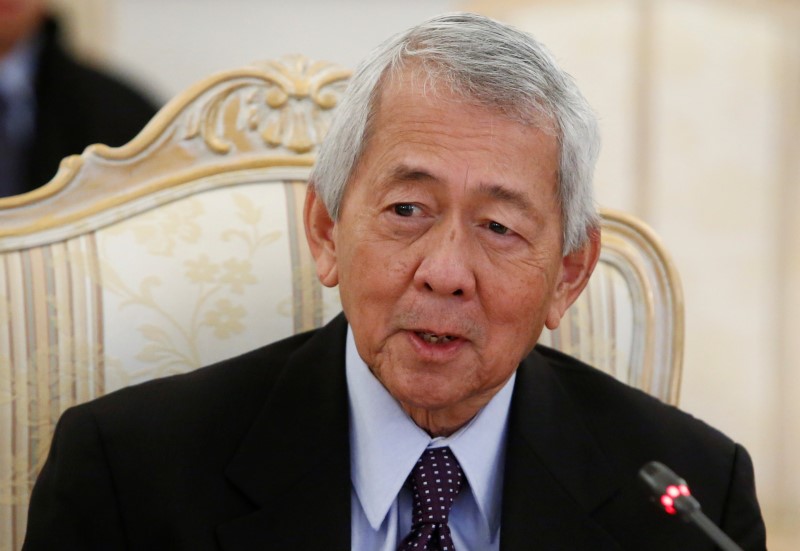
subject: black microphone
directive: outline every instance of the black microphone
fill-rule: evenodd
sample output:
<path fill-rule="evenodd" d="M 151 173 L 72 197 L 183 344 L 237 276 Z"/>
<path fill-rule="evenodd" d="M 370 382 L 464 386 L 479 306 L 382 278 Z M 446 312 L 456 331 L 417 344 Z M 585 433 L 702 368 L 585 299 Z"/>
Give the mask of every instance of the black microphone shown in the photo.
<path fill-rule="evenodd" d="M 686 482 L 667 467 L 659 462 L 654 461 L 646 464 L 639 470 L 639 476 L 653 495 L 654 501 L 669 514 L 673 515 L 678 514 L 687 522 L 692 522 L 697 526 L 724 551 L 743 551 L 740 547 L 735 543 L 706 516 L 702 513 L 700 504 L 691 494 Z"/>

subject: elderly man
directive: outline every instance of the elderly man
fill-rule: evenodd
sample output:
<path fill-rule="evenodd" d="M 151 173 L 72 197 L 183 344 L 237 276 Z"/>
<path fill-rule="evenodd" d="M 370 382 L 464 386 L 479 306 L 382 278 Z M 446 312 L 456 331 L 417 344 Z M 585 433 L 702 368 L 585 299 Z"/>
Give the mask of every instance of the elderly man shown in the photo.
<path fill-rule="evenodd" d="M 646 502 L 635 478 L 641 464 L 659 458 L 692 481 L 708 515 L 746 549 L 764 549 L 765 537 L 747 452 L 717 431 L 567 356 L 535 345 L 543 326 L 554 328 L 585 285 L 598 257 L 599 232 L 590 185 L 598 140 L 594 116 L 574 84 L 531 37 L 481 16 L 461 14 L 434 18 L 382 45 L 357 71 L 326 140 L 309 187 L 305 209 L 307 235 L 322 283 L 340 288 L 344 314 L 316 332 L 296 336 L 207 369 L 130 388 L 66 412 L 56 432 L 51 454 L 33 493 L 26 549 L 41 549 L 352 549 L 368 551 L 403 549 L 511 550 L 518 549 L 712 549 L 698 530 L 670 518 Z"/>

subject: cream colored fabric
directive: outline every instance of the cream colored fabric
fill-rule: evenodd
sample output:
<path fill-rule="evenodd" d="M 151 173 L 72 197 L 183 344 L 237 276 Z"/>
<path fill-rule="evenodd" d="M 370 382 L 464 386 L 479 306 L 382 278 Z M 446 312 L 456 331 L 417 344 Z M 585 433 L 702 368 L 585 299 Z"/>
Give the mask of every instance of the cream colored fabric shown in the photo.
<path fill-rule="evenodd" d="M 99 289 L 95 283 L 96 259 L 94 235 L 85 235 L 72 240 L 27 250 L 7 252 L 0 257 L 0 399 L 0 549 L 18 549 L 24 532 L 27 504 L 32 485 L 48 450 L 54 422 L 65 408 L 98 395 L 103 390 L 102 341 Z"/>
<path fill-rule="evenodd" d="M 212 77 L 171 102 L 133 142 L 120 149 L 94 147 L 64 163 L 57 179 L 29 195 L 0 199 L 0 550 L 19 549 L 23 538 L 29 494 L 47 452 L 56 421 L 64 409 L 122 387 L 161 376 L 185 372 L 324 323 L 339 312 L 338 292 L 319 285 L 303 233 L 301 214 L 306 180 L 315 154 L 348 73 L 335 66 L 294 57 Z M 676 276 L 652 234 L 632 218 L 605 211 L 602 260 L 588 287 L 556 332 L 541 339 L 669 402 L 677 402 L 682 340 L 682 306 Z"/>
<path fill-rule="evenodd" d="M 276 182 L 270 185 L 260 182 L 213 190 L 175 202 L 105 228 L 97 233 L 104 321 L 107 391 L 133 383 L 193 369 L 263 345 L 267 341 L 320 325 L 338 311 L 335 306 L 326 313 L 305 244 L 298 205 L 305 187 L 304 182 Z"/>

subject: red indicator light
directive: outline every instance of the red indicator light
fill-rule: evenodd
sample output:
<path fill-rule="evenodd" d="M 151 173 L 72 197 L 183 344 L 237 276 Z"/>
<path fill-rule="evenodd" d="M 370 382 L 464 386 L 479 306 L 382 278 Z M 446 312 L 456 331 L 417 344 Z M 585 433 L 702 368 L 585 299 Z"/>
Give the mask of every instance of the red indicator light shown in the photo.
<path fill-rule="evenodd" d="M 660 500 L 662 504 L 665 508 L 670 508 L 672 507 L 674 503 L 673 498 L 665 494 L 661 496 L 661 500 Z"/>
<path fill-rule="evenodd" d="M 674 516 L 677 512 L 675 508 L 670 506 L 669 507 L 665 507 L 665 511 L 670 514 Z"/>
<path fill-rule="evenodd" d="M 677 488 L 679 488 L 680 494 L 684 496 L 690 496 L 691 494 L 688 487 L 684 484 L 682 484 Z"/>
<path fill-rule="evenodd" d="M 666 492 L 670 497 L 674 498 L 678 497 L 681 493 L 677 486 L 673 486 L 675 485 L 671 485 L 666 488 Z"/>

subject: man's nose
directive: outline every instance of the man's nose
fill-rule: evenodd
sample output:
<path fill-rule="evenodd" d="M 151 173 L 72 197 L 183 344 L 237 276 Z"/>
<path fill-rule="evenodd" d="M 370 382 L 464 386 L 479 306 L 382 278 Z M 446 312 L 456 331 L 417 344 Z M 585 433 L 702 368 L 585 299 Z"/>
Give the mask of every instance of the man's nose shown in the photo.
<path fill-rule="evenodd" d="M 421 260 L 414 276 L 414 283 L 420 289 L 445 296 L 458 296 L 468 298 L 475 294 L 476 284 L 474 265 L 474 251 L 465 232 L 450 228 L 427 236 L 424 245 Z"/>

